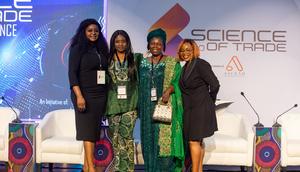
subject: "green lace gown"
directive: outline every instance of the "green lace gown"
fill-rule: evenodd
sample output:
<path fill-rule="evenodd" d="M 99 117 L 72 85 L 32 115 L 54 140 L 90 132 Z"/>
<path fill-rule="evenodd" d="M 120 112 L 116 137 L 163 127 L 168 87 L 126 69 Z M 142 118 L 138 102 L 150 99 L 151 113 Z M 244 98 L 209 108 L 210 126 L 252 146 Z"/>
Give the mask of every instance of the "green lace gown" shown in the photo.
<path fill-rule="evenodd" d="M 151 89 L 153 86 L 157 88 L 157 94 L 158 98 L 161 97 L 164 89 L 165 76 L 166 74 L 165 70 L 168 63 L 169 56 L 168 59 L 159 63 L 159 64 L 153 66 L 153 72 L 151 72 L 152 68 L 151 63 L 145 58 L 141 59 L 139 67 L 139 93 L 138 114 L 140 118 L 141 126 L 141 141 L 143 154 L 145 165 L 145 171 L 149 172 L 172 171 L 181 171 L 182 166 L 184 157 L 182 135 L 182 114 L 181 94 L 177 95 L 180 103 L 179 104 L 181 107 L 176 109 L 173 114 L 177 112 L 177 109 L 181 109 L 179 113 L 172 117 L 172 125 L 164 126 L 161 124 L 157 123 L 152 120 L 152 115 L 157 101 L 151 101 Z M 180 65 L 177 64 L 175 69 L 175 64 L 173 70 L 177 69 L 177 72 L 173 72 L 179 76 L 181 70 Z M 175 104 L 177 108 L 177 103 L 176 99 L 175 94 L 169 98 L 175 101 L 172 101 L 172 105 Z M 168 140 L 166 142 L 161 135 L 166 136 L 170 135 L 164 139 Z M 166 132 L 159 130 L 164 130 L 164 127 L 167 127 Z M 176 90 L 179 90 L 176 85 Z M 173 61 L 173 58 L 170 60 Z"/>

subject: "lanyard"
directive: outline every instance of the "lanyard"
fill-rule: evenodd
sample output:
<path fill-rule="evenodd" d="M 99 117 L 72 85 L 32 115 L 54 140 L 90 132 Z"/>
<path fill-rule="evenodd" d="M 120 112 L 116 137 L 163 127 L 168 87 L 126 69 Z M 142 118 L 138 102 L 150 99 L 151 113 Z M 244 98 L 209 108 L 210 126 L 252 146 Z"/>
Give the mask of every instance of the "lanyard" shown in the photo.
<path fill-rule="evenodd" d="M 102 63 L 101 56 L 96 49 L 96 53 L 99 59 L 100 65 L 99 66 L 101 70 L 102 68 Z"/>
<path fill-rule="evenodd" d="M 123 62 L 122 64 L 121 61 L 119 57 L 117 51 L 115 54 L 119 63 L 120 67 L 120 68 L 124 68 L 125 66 L 126 58 L 127 60 L 126 55 Z"/>
<path fill-rule="evenodd" d="M 154 70 L 155 70 L 157 66 L 160 62 L 163 56 L 164 55 L 161 55 L 158 61 L 154 67 L 153 61 L 153 57 L 152 56 L 151 63 L 151 72 L 152 86 L 154 86 L 154 78 L 153 73 L 154 75 Z"/>

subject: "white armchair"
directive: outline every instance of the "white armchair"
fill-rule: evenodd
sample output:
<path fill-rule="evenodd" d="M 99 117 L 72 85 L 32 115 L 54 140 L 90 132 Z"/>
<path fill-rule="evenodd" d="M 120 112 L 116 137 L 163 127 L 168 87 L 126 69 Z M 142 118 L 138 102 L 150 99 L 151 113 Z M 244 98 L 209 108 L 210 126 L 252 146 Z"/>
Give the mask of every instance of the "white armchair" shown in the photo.
<path fill-rule="evenodd" d="M 8 107 L 0 107 L 0 161 L 8 162 L 8 144 L 9 142 L 8 137 L 8 133 L 9 123 L 13 121 L 16 117 L 15 113 Z M 18 109 L 14 109 L 19 116 L 19 112 L 20 113 Z"/>
<path fill-rule="evenodd" d="M 76 141 L 75 118 L 75 113 L 73 109 L 60 109 L 62 110 L 57 110 L 47 113 L 40 123 L 36 129 L 36 163 L 62 163 L 79 164 L 83 164 L 84 160 L 84 156 L 83 141 Z"/>
<path fill-rule="evenodd" d="M 282 126 L 281 141 L 281 166 L 283 167 L 283 171 L 285 171 L 287 166 L 299 166 L 300 164 L 300 133 L 299 135 L 300 127 L 300 113 L 288 113 L 281 117 L 278 121 Z"/>
<path fill-rule="evenodd" d="M 217 111 L 218 131 L 212 136 L 204 139 L 205 149 L 204 165 L 221 165 L 236 166 L 247 167 L 247 170 L 250 171 L 250 167 L 252 167 L 253 161 L 253 152 L 254 136 L 254 132 L 252 128 L 245 120 L 245 115 L 233 113 L 222 110 L 221 111 Z"/>

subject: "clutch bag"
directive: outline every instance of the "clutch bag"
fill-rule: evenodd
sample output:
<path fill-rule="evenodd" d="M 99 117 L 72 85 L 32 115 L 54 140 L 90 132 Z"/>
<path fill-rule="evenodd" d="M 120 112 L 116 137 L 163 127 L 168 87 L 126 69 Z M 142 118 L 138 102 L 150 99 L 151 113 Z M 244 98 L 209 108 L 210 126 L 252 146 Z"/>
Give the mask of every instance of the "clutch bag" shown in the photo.
<path fill-rule="evenodd" d="M 169 100 L 167 104 L 166 102 L 166 104 L 162 102 L 161 97 L 155 107 L 153 115 L 153 120 L 156 121 L 166 123 L 171 123 L 172 117 L 172 108 Z"/>

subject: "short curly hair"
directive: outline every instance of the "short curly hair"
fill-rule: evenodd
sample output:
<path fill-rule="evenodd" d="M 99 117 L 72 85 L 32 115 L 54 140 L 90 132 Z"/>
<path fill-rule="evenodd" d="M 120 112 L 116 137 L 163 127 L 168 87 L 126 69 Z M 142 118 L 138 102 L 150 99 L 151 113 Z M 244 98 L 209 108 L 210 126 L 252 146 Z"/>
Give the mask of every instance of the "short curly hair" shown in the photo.
<path fill-rule="evenodd" d="M 200 55 L 200 49 L 197 44 L 193 39 L 186 39 L 182 40 L 178 47 L 177 54 L 178 54 L 178 58 L 181 60 L 182 60 L 180 56 L 180 52 L 179 54 L 181 47 L 182 49 L 183 44 L 188 43 L 192 46 L 193 50 L 193 59 L 196 58 L 198 58 Z"/>

